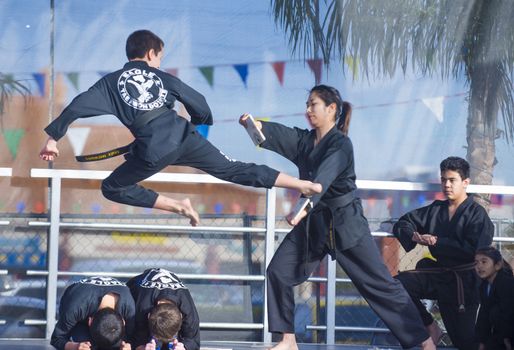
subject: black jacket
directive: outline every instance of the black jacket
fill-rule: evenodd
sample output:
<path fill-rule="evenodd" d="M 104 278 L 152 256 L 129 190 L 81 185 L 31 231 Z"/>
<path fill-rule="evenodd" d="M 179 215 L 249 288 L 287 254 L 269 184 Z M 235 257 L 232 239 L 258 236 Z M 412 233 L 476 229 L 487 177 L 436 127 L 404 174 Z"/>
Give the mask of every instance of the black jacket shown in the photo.
<path fill-rule="evenodd" d="M 59 307 L 59 317 L 51 337 L 51 345 L 60 350 L 64 349 L 65 345 L 70 339 L 72 332 L 75 327 L 80 327 L 83 329 L 87 329 L 88 318 L 95 314 L 103 297 L 109 293 L 114 293 L 119 295 L 116 309 L 124 319 L 125 323 L 125 333 L 128 337 L 133 332 L 135 319 L 135 305 L 129 289 L 125 284 L 111 277 L 92 277 L 85 278 L 67 287 L 61 299 Z M 87 339 L 80 339 L 79 341 L 84 341 Z"/>
<path fill-rule="evenodd" d="M 192 298 L 188 289 L 176 275 L 167 270 L 158 268 L 145 270 L 143 273 L 132 278 L 127 283 L 128 288 L 129 287 L 136 304 L 136 331 L 133 337 L 133 348 L 143 345 L 150 341 L 151 335 L 148 328 L 148 314 L 157 303 L 157 301 L 165 299 L 175 302 L 182 314 L 182 325 L 178 335 L 178 340 L 184 344 L 186 350 L 198 350 L 200 346 L 199 316 Z"/>
<path fill-rule="evenodd" d="M 85 92 L 77 96 L 63 111 L 56 119 L 45 128 L 46 133 L 57 140 L 64 136 L 70 124 L 78 118 L 86 118 L 101 115 L 114 115 L 131 131 L 136 140 L 134 152 L 139 158 L 153 164 L 166 155 L 177 149 L 187 134 L 196 129 L 193 125 L 206 124 L 211 125 L 213 121 L 210 109 L 205 99 L 202 95 L 174 76 L 151 67 L 145 61 L 130 61 L 120 70 L 106 75 Z M 146 112 L 164 106 L 168 112 L 138 129 L 131 127 L 135 120 Z M 175 101 L 183 103 L 191 118 L 191 123 L 179 116 L 173 109 Z"/>
<path fill-rule="evenodd" d="M 315 130 L 304 130 L 297 128 L 290 128 L 280 124 L 271 122 L 262 122 L 262 130 L 267 139 L 261 147 L 274 151 L 293 162 L 299 168 L 299 178 L 322 184 L 322 193 L 312 196 L 313 208 L 310 213 L 309 240 L 312 258 L 319 253 L 324 254 L 322 250 L 328 243 L 331 254 L 335 250 L 344 250 L 354 247 L 365 234 L 370 234 L 368 223 L 364 216 L 360 200 L 356 198 L 345 205 L 332 205 L 328 203 L 356 190 L 353 147 L 350 139 L 344 135 L 334 126 L 321 140 L 316 146 L 314 145 L 315 137 Z M 335 233 L 332 237 L 332 232 L 328 229 L 332 222 Z M 303 219 L 299 225 L 306 225 L 307 220 Z"/>
<path fill-rule="evenodd" d="M 503 339 L 508 338 L 512 339 L 514 335 L 514 278 L 503 272 L 499 272 L 493 282 L 490 289 L 489 294 L 487 293 L 488 281 L 483 281 L 480 287 L 480 307 L 475 328 L 477 341 L 486 345 L 486 349 L 503 349 Z"/>
<path fill-rule="evenodd" d="M 450 221 L 449 216 L 449 202 L 438 200 L 427 206 L 411 211 L 400 218 L 393 228 L 393 233 L 399 240 L 405 250 L 410 251 L 416 246 L 416 242 L 412 241 L 412 236 L 415 231 L 421 234 L 431 234 L 437 236 L 437 244 L 428 247 L 432 255 L 441 266 L 450 267 L 474 262 L 475 253 L 478 248 L 491 245 L 494 232 L 494 226 L 487 213 L 483 207 L 474 201 L 472 196 L 468 196 L 464 202 L 460 204 Z"/>

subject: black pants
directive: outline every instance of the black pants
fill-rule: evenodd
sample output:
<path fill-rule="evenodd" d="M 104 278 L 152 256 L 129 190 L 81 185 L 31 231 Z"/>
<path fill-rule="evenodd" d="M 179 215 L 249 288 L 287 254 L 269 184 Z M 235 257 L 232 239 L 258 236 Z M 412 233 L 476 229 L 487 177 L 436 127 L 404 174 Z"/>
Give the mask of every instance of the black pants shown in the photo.
<path fill-rule="evenodd" d="M 194 132 L 187 136 L 178 149 L 164 157 L 156 164 L 151 164 L 133 155 L 127 155 L 127 160 L 112 172 L 102 183 L 102 192 L 107 199 L 129 205 L 150 208 L 154 206 L 158 194 L 137 184 L 160 171 L 169 165 L 177 165 L 194 167 L 223 180 L 247 186 L 272 188 L 278 176 L 278 171 L 264 165 L 259 165 L 232 160 L 225 155 L 208 141 L 196 132 Z"/>
<path fill-rule="evenodd" d="M 385 265 L 381 256 L 371 235 L 366 234 L 355 247 L 337 253 L 337 261 L 351 279 L 358 290 L 399 341 L 404 348 L 414 347 L 428 338 L 428 334 L 409 296 L 398 281 L 393 278 Z M 325 254 L 320 254 L 318 259 L 308 263 L 304 263 L 306 235 L 302 225 L 298 225 L 286 237 L 277 250 L 267 270 L 268 310 L 269 326 L 270 332 L 294 333 L 294 298 L 293 287 L 305 281 L 318 265 Z"/>
<path fill-rule="evenodd" d="M 478 307 L 478 303 L 472 298 L 466 298 L 465 312 L 459 312 L 456 297 L 457 291 L 453 284 L 447 281 L 455 279 L 452 272 L 444 272 L 445 276 L 441 274 L 425 273 L 402 272 L 394 277 L 401 282 L 411 297 L 418 310 L 423 322 L 426 326 L 430 324 L 434 321 L 432 317 L 420 300 L 425 299 L 437 300 L 441 316 L 449 336 L 454 346 L 461 350 L 473 350 L 478 348 L 478 344 L 475 341 L 475 323 Z M 475 285 L 467 285 L 463 285 L 467 294 L 470 288 L 475 288 Z"/>

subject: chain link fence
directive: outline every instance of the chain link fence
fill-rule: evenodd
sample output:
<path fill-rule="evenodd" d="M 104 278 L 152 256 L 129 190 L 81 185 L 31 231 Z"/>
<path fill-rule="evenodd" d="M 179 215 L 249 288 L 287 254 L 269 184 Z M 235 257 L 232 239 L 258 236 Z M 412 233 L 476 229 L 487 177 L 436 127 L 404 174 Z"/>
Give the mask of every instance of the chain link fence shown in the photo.
<path fill-rule="evenodd" d="M 78 225 L 61 227 L 59 241 L 59 277 L 57 285 L 57 301 L 67 285 L 85 275 L 112 275 L 124 280 L 151 267 L 162 267 L 175 272 L 184 279 L 192 294 L 199 312 L 202 325 L 202 340 L 217 340 L 261 341 L 262 335 L 264 288 L 265 256 L 265 232 L 245 232 L 244 228 L 265 227 L 265 217 L 252 215 L 206 215 L 201 216 L 204 226 L 242 228 L 236 232 L 180 231 L 167 232 L 153 229 L 103 229 L 82 227 L 78 224 L 91 223 L 128 224 L 145 226 L 158 225 L 188 225 L 184 218 L 170 215 L 98 215 L 94 217 L 81 215 L 62 215 L 62 224 Z M 32 222 L 46 222 L 46 216 L 31 216 L 15 215 L 2 218 L 0 245 L 0 321 L 0 338 L 44 338 L 45 332 L 47 247 L 48 227 L 28 224 Z M 326 261 L 323 261 L 310 280 L 296 287 L 296 304 L 295 327 L 299 342 L 326 342 L 326 330 L 316 328 L 326 326 Z M 383 324 L 357 292 L 342 269 L 338 266 L 336 290 L 336 327 L 355 327 L 384 328 Z M 390 237 L 375 237 L 376 242 L 391 273 L 413 268 L 416 262 L 429 252 L 424 249 L 417 249 L 406 254 L 395 239 Z M 364 331 L 336 330 L 336 342 L 379 345 L 395 345 L 397 341 L 389 334 L 377 330 Z M 497 237 L 513 237 L 514 225 L 511 220 L 494 220 Z M 514 262 L 512 242 L 495 242 L 508 262 Z M 383 232 L 388 221 L 379 219 L 370 219 L 371 231 Z M 224 322 L 251 325 L 240 329 L 220 329 L 211 325 Z M 278 231 L 283 232 L 288 228 L 284 219 L 276 221 Z M 438 316 L 437 305 L 428 301 L 427 306 Z M 285 236 L 285 232 L 276 235 L 276 247 Z M 449 344 L 447 337 L 443 342 Z"/>

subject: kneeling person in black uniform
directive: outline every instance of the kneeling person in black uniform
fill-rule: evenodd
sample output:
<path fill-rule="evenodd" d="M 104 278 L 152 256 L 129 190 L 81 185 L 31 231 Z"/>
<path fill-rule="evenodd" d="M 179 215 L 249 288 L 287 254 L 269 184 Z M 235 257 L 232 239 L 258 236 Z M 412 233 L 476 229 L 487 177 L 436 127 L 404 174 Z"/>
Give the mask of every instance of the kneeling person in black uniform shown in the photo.
<path fill-rule="evenodd" d="M 161 350 L 173 347 L 176 350 L 198 350 L 200 346 L 199 317 L 189 290 L 176 275 L 167 270 L 159 268 L 147 269 L 141 274 L 134 277 L 127 282 L 136 304 L 136 329 L 132 341 L 137 350 L 144 350 L 156 349 L 157 344 Z"/>
<path fill-rule="evenodd" d="M 51 338 L 51 343 L 56 349 L 63 350 L 113 349 L 130 350 L 131 346 L 124 337 L 132 333 L 134 324 L 135 309 L 134 302 L 126 285 L 112 277 L 87 277 L 67 287 L 60 301 L 59 317 Z"/>

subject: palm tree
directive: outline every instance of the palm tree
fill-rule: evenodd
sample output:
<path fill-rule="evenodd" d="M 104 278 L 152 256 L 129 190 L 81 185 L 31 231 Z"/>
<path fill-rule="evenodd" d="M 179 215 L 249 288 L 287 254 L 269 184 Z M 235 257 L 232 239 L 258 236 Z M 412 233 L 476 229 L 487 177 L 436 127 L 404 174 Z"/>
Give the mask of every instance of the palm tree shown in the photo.
<path fill-rule="evenodd" d="M 470 163 L 472 181 L 477 184 L 491 184 L 495 163 L 495 139 L 502 137 L 511 144 L 514 134 L 514 86 L 512 80 L 514 65 L 514 1 L 509 0 L 283 0 L 272 0 L 272 9 L 275 21 L 285 29 L 294 53 L 302 49 L 305 57 L 321 56 L 327 65 L 334 54 L 343 61 L 344 57 L 351 56 L 358 59 L 360 69 L 368 79 L 372 78 L 393 76 L 399 67 L 404 75 L 409 67 L 427 76 L 438 74 L 447 79 L 465 75 L 469 87 L 467 133 L 467 159 Z M 481 196 L 476 200 L 488 209 L 490 203 L 489 196 Z M 497 127 L 501 121 L 502 131 Z"/>
<path fill-rule="evenodd" d="M 11 75 L 5 74 L 0 72 L 0 127 L 4 128 L 3 127 L 3 119 L 2 117 L 4 113 L 6 104 L 9 99 L 15 94 L 20 94 L 24 96 L 30 95 L 30 91 L 29 88 L 19 81 L 14 79 Z"/>

